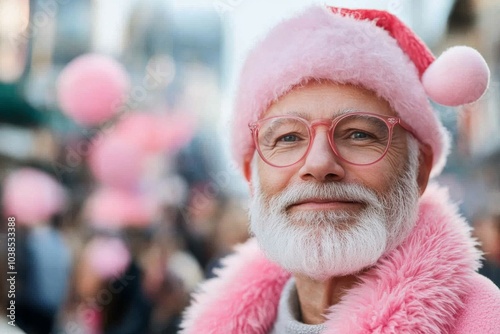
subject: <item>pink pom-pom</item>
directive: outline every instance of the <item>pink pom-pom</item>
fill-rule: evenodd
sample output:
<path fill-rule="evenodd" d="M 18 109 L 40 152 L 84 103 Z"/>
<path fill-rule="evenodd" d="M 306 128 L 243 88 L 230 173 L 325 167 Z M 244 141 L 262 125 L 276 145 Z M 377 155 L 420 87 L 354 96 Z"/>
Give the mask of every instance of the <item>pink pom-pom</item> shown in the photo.
<path fill-rule="evenodd" d="M 70 62 L 63 70 L 59 77 L 57 85 L 57 92 L 59 104 L 62 111 L 75 121 L 83 125 L 94 125 L 104 121 L 112 116 L 117 112 L 127 93 L 130 87 L 130 81 L 127 73 L 121 64 L 110 58 L 102 55 L 94 54 L 88 54 L 79 57 Z"/>
<path fill-rule="evenodd" d="M 102 183 L 114 187 L 124 189 L 132 189 L 137 187 L 143 173 L 146 154 L 140 146 L 117 133 L 113 132 L 94 145 L 89 158 L 89 166 L 96 179 Z"/>
<path fill-rule="evenodd" d="M 8 175 L 4 182 L 3 197 L 3 204 L 6 215 L 14 216 L 19 223 L 31 226 L 48 220 L 55 214 L 64 209 L 66 203 L 64 189 L 54 178 L 43 172 L 32 168 L 22 168 Z"/>
<path fill-rule="evenodd" d="M 477 101 L 484 93 L 488 86 L 490 73 L 487 65 L 484 59 L 475 49 L 464 46 L 456 46 L 447 50 L 429 66 L 423 75 L 422 80 L 423 85 L 426 92 L 431 99 L 440 104 L 448 106 L 457 106 Z"/>
<path fill-rule="evenodd" d="M 152 197 L 145 194 L 121 191 L 116 189 L 106 188 L 101 188 L 92 194 L 87 200 L 85 207 L 85 216 L 90 224 L 97 227 L 110 228 L 120 228 L 125 226 L 144 227 L 149 226 L 152 222 L 157 211 L 158 206 L 156 200 Z"/>
<path fill-rule="evenodd" d="M 83 254 L 84 259 L 89 265 L 90 269 L 97 274 L 100 278 L 105 279 L 116 277 L 124 273 L 131 260 L 131 256 L 129 251 L 122 241 L 116 238 L 112 238 L 96 237 L 87 244 Z"/>

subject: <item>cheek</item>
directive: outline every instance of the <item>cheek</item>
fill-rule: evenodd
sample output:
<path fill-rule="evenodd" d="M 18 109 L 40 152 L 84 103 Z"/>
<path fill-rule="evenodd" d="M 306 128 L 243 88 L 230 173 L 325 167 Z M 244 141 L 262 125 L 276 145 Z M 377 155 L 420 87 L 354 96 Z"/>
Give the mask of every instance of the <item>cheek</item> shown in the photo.
<path fill-rule="evenodd" d="M 362 167 L 349 168 L 349 173 L 345 173 L 352 176 L 346 177 L 354 182 L 359 183 L 373 190 L 379 194 L 384 195 L 388 193 L 394 184 L 394 181 L 399 178 L 406 165 L 405 163 L 406 159 L 404 153 L 389 151 L 384 159 L 373 165 Z"/>
<path fill-rule="evenodd" d="M 356 183 L 364 186 L 376 192 L 377 194 L 382 195 L 386 194 L 389 190 L 391 186 L 393 177 L 387 170 L 387 166 L 380 166 L 382 165 L 381 161 L 374 166 L 364 167 L 357 168 L 359 169 L 355 171 L 352 171 L 350 179 L 352 180 L 352 183 Z"/>
<path fill-rule="evenodd" d="M 381 162 L 385 164 L 386 169 L 392 173 L 396 176 L 402 173 L 404 168 L 407 168 L 409 155 L 407 140 L 400 139 L 392 143 L 385 157 Z"/>
<path fill-rule="evenodd" d="M 297 173 L 297 168 L 292 167 L 282 168 L 276 168 L 268 165 L 261 161 L 257 165 L 258 177 L 258 181 L 256 180 L 253 182 L 258 182 L 262 193 L 266 196 L 273 196 L 285 189 L 287 185 L 291 183 L 292 176 Z"/>

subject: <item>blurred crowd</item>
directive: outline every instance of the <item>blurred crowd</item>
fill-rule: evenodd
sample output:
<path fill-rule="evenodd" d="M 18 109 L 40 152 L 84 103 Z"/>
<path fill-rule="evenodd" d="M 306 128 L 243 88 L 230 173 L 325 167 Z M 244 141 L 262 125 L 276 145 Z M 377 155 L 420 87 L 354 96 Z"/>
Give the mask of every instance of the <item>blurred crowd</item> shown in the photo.
<path fill-rule="evenodd" d="M 74 1 L 0 0 L 0 155 L 1 205 L 0 332 L 99 334 L 104 333 L 176 333 L 182 312 L 190 301 L 190 294 L 203 279 L 213 276 L 220 265 L 220 259 L 248 238 L 245 193 L 237 190 L 232 180 L 236 172 L 220 166 L 225 163 L 215 124 L 220 117 L 220 63 L 222 34 L 217 13 L 212 10 L 195 15 L 200 24 L 195 27 L 172 15 L 172 7 L 165 1 L 127 2 L 110 6 L 100 1 Z M 7 258 L 7 220 L 15 220 L 15 297 L 9 294 Z M 15 301 L 15 327 L 8 324 L 6 308 Z M 99 21 L 102 15 L 116 19 Z M 90 29 L 92 25 L 101 32 L 97 34 Z"/>
<path fill-rule="evenodd" d="M 244 198 L 229 196 L 221 191 L 213 191 L 213 181 L 207 180 L 200 182 L 190 180 L 179 168 L 186 152 L 182 149 L 174 156 L 166 155 L 171 169 L 161 184 L 164 195 L 154 194 L 153 201 L 145 204 L 154 207 L 143 213 L 142 203 L 125 191 L 100 184 L 88 179 L 90 172 L 81 171 L 82 182 L 97 188 L 86 195 L 75 194 L 76 186 L 59 180 L 55 172 L 40 162 L 31 161 L 15 167 L 3 176 L 2 200 L 4 217 L 16 217 L 16 277 L 15 316 L 17 327 L 28 333 L 176 333 L 182 311 L 189 304 L 189 295 L 203 279 L 213 276 L 221 258 L 230 252 L 233 246 L 247 240 L 246 211 Z M 2 262 L 2 305 L 8 305 L 6 280 L 7 262 L 5 257 Z"/>

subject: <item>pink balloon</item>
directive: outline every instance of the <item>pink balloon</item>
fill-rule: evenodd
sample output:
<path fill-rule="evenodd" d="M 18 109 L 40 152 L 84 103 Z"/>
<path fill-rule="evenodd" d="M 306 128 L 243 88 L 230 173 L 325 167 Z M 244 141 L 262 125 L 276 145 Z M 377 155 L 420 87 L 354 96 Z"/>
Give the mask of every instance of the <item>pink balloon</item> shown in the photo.
<path fill-rule="evenodd" d="M 119 228 L 127 226 L 143 227 L 151 224 L 157 212 L 158 206 L 156 200 L 152 197 L 144 194 L 128 192 L 120 190 L 108 188 L 101 188 L 93 193 L 87 200 L 85 207 L 85 217 L 91 225 L 99 227 L 114 228 Z"/>
<path fill-rule="evenodd" d="M 51 176 L 41 171 L 31 168 L 23 168 L 15 171 L 8 175 L 4 181 L 3 196 L 3 204 L 6 215 L 15 217 L 17 222 L 27 225 L 32 225 L 49 220 L 55 214 L 63 210 L 66 204 L 64 188 Z"/>
<path fill-rule="evenodd" d="M 108 119 L 116 113 L 123 102 L 130 87 L 130 80 L 126 71 L 122 65 L 111 58 L 102 55 L 94 54 L 87 54 L 77 58 L 72 61 L 64 68 L 59 77 L 57 84 L 57 95 L 61 110 L 75 121 L 83 125 L 94 125 L 102 122 Z"/>
<path fill-rule="evenodd" d="M 140 146 L 114 132 L 94 144 L 89 157 L 89 166 L 93 174 L 97 180 L 106 185 L 119 188 L 126 189 L 136 188 L 141 178 L 144 168 L 144 162 L 146 155 Z"/>
<path fill-rule="evenodd" d="M 119 276 L 124 273 L 131 260 L 131 256 L 129 251 L 122 241 L 116 238 L 97 237 L 93 239 L 85 246 L 83 254 L 84 260 L 89 264 L 91 269 L 100 277 L 103 279 L 107 279 Z"/>

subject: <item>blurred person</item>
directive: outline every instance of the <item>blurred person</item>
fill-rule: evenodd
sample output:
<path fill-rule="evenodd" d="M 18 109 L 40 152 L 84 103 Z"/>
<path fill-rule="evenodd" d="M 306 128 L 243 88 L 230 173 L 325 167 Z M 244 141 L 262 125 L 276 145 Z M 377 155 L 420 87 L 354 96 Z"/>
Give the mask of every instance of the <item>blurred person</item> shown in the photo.
<path fill-rule="evenodd" d="M 181 221 L 178 225 L 185 238 L 187 249 L 196 259 L 204 271 L 210 261 L 214 257 L 215 247 L 213 243 L 216 224 L 219 218 L 224 200 L 218 193 L 213 194 L 211 188 L 213 184 L 209 182 L 203 182 L 194 186 L 190 190 L 190 195 L 187 203 L 185 207 L 181 209 L 179 218 Z"/>
<path fill-rule="evenodd" d="M 52 330 L 56 316 L 60 309 L 66 296 L 71 266 L 71 251 L 64 236 L 56 226 L 61 218 L 66 208 L 66 192 L 63 186 L 51 175 L 45 171 L 41 165 L 33 164 L 33 166 L 23 166 L 9 173 L 4 180 L 2 196 L 2 202 L 5 215 L 16 219 L 16 284 L 18 288 L 16 294 L 16 324 L 27 333 L 48 333 Z"/>
<path fill-rule="evenodd" d="M 490 279 L 500 288 L 500 214 L 484 214 L 473 219 L 474 233 L 480 243 L 480 246 L 484 254 L 484 258 L 482 260 L 482 266 L 478 272 Z"/>
<path fill-rule="evenodd" d="M 20 329 L 15 320 L 15 308 L 12 316 L 10 318 L 11 312 L 8 308 L 12 308 L 11 300 L 14 300 L 14 308 L 16 300 L 10 297 L 14 297 L 11 291 L 8 272 L 10 271 L 8 267 L 8 252 L 2 250 L 0 253 L 0 333 L 7 334 L 21 334 L 26 333 Z M 1 225 L 0 236 L 0 244 L 8 246 L 8 237 L 6 228 L 7 224 Z M 18 285 L 15 289 L 19 290 Z"/>
<path fill-rule="evenodd" d="M 66 333 L 76 332 L 94 334 L 105 333 L 127 333 L 134 334 L 145 333 L 150 315 L 150 305 L 142 290 L 142 272 L 131 256 L 129 249 L 120 238 L 101 235 L 91 237 L 84 245 L 74 268 L 69 296 L 64 309 L 60 314 L 57 332 Z"/>
<path fill-rule="evenodd" d="M 220 218 L 216 223 L 214 235 L 214 242 L 215 252 L 205 271 L 205 278 L 211 278 L 215 276 L 217 268 L 220 268 L 222 259 L 233 252 L 235 246 L 243 243 L 248 240 L 249 236 L 247 211 L 244 207 L 242 201 L 234 199 L 229 199 L 225 204 Z"/>
<path fill-rule="evenodd" d="M 167 275 L 162 281 L 155 297 L 155 306 L 152 313 L 152 316 L 148 331 L 149 334 L 174 334 L 178 333 L 182 313 L 189 303 L 189 295 L 186 291 L 180 279 L 174 275 Z"/>
<path fill-rule="evenodd" d="M 176 239 L 176 235 L 169 233 L 163 226 L 157 232 L 157 237 L 153 246 L 145 257 L 143 263 L 145 270 L 145 275 L 144 288 L 146 292 L 153 304 L 151 319 L 147 333 L 156 334 L 172 334 L 178 332 L 182 313 L 189 303 L 189 296 L 203 279 L 202 270 L 195 258 L 189 253 L 181 249 L 181 241 Z"/>
<path fill-rule="evenodd" d="M 25 261 L 24 266 L 25 274 L 23 288 L 19 296 L 18 320 L 19 326 L 29 333 L 48 333 L 52 330 L 57 314 L 62 306 L 68 290 L 72 259 L 70 249 L 61 233 L 49 224 L 35 226 L 25 235 Z"/>
<path fill-rule="evenodd" d="M 181 326 L 184 333 L 497 333 L 500 326 L 500 291 L 491 281 L 478 273 L 480 255 L 470 234 L 470 228 L 449 198 L 446 189 L 428 182 L 430 177 L 439 174 L 444 166 L 449 147 L 449 136 L 430 105 L 429 98 L 440 104 L 457 106 L 476 101 L 486 90 L 489 79 L 488 67 L 479 52 L 467 47 L 453 47 L 436 59 L 421 40 L 396 17 L 385 11 L 348 9 L 314 6 L 276 26 L 250 52 L 243 67 L 236 96 L 232 129 L 233 156 L 242 168 L 251 191 L 250 228 L 254 237 L 226 259 L 217 277 L 204 283 L 196 293 Z"/>

